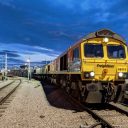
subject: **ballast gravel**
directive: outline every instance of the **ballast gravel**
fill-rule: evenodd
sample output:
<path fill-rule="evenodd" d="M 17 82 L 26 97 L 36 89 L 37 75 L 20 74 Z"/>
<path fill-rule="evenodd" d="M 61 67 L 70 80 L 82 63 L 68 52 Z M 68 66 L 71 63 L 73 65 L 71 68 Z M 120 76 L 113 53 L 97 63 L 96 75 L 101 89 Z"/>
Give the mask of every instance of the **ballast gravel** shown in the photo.
<path fill-rule="evenodd" d="M 96 121 L 86 112 L 77 112 L 73 110 L 61 108 L 60 106 L 60 108 L 50 105 L 50 103 L 48 101 L 42 86 L 39 81 L 32 80 L 29 82 L 28 83 L 27 79 L 23 79 L 22 82 L 22 83 L 18 89 L 14 98 L 12 102 L 10 103 L 5 111 L 0 118 L 0 128 L 80 128 L 80 126 L 89 126 L 96 123 Z"/>
<path fill-rule="evenodd" d="M 1 88 L 7 85 L 7 84 L 11 84 L 10 83 L 14 81 L 12 80 L 6 80 L 8 81 L 4 80 L 6 81 L 0 81 L 0 88 Z"/>

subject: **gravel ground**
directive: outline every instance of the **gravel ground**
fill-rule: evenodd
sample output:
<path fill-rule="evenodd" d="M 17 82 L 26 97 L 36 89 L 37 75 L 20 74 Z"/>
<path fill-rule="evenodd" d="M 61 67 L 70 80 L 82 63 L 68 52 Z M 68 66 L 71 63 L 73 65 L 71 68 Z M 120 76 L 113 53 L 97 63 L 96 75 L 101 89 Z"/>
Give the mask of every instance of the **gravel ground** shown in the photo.
<path fill-rule="evenodd" d="M 17 93 L 15 97 L 8 107 L 4 113 L 2 117 L 0 117 L 0 128 L 78 128 L 81 126 L 79 125 L 84 125 L 88 126 L 92 124 L 97 123 L 95 121 L 88 113 L 84 112 L 78 112 L 74 110 L 68 109 L 65 106 L 64 109 L 61 105 L 60 107 L 51 106 L 47 99 L 49 96 L 47 98 L 43 90 L 41 85 L 38 81 L 32 80 L 32 81 L 28 83 L 27 80 L 24 79 L 21 85 L 17 91 Z M 54 94 L 50 94 L 51 96 Z"/>

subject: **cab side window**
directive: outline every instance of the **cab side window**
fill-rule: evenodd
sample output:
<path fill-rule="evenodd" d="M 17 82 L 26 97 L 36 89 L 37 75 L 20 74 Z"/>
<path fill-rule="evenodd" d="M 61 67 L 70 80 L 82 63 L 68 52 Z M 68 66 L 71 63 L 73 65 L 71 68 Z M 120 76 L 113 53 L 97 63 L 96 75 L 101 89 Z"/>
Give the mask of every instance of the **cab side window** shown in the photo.
<path fill-rule="evenodd" d="M 73 61 L 76 60 L 80 59 L 79 58 L 79 48 L 78 47 L 74 49 L 73 52 Z"/>

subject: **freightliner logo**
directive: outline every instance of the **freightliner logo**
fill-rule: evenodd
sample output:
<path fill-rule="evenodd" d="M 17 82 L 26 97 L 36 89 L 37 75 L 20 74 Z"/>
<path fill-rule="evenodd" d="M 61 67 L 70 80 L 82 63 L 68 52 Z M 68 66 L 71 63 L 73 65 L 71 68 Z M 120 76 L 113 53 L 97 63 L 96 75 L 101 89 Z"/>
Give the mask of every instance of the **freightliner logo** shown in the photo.
<path fill-rule="evenodd" d="M 114 65 L 107 65 L 109 64 L 105 65 L 101 64 L 97 64 L 97 67 L 104 68 L 114 68 Z"/>

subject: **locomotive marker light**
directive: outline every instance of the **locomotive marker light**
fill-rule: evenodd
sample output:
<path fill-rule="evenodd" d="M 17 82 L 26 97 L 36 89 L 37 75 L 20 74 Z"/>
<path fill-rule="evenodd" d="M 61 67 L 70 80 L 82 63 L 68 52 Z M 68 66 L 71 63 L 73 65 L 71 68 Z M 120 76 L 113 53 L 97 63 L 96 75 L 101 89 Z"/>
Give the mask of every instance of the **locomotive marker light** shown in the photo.
<path fill-rule="evenodd" d="M 105 37 L 104 39 L 103 37 L 103 42 L 107 43 L 109 40 L 109 39 Z"/>
<path fill-rule="evenodd" d="M 86 78 L 89 78 L 89 74 L 87 72 L 85 75 Z"/>

